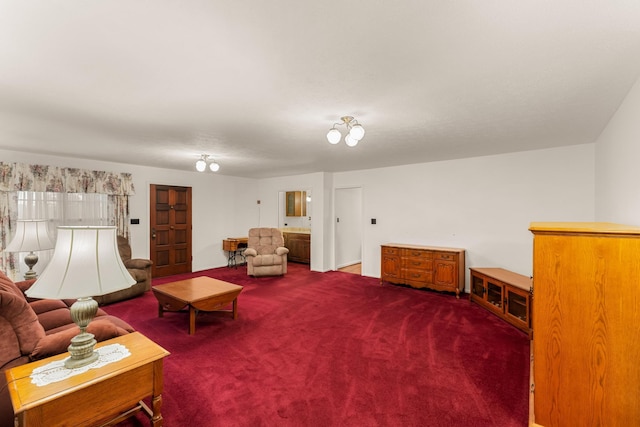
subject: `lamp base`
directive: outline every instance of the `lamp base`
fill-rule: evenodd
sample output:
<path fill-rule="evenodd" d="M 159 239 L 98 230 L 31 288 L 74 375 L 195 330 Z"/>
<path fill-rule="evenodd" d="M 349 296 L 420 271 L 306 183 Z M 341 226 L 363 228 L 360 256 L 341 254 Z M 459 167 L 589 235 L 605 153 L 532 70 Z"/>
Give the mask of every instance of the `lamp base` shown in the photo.
<path fill-rule="evenodd" d="M 37 274 L 33 269 L 33 268 L 38 261 L 38 255 L 31 251 L 30 253 L 25 256 L 24 260 L 25 264 L 29 267 L 29 270 L 24 274 L 24 278 L 25 280 L 29 280 L 37 278 Z"/>
<path fill-rule="evenodd" d="M 84 332 L 71 339 L 71 345 L 67 348 L 71 355 L 71 356 L 65 360 L 64 365 L 66 369 L 73 369 L 85 366 L 98 360 L 99 354 L 94 349 L 94 347 L 97 342 L 95 339 L 93 334 Z"/>
<path fill-rule="evenodd" d="M 96 342 L 93 334 L 86 332 L 87 327 L 96 314 L 98 309 L 98 303 L 90 297 L 83 297 L 76 300 L 70 308 L 71 319 L 80 327 L 80 333 L 71 339 L 71 344 L 68 348 L 69 353 L 71 354 L 70 358 L 65 360 L 65 368 L 72 369 L 82 367 L 94 362 L 98 359 L 98 353 L 93 350 Z"/>

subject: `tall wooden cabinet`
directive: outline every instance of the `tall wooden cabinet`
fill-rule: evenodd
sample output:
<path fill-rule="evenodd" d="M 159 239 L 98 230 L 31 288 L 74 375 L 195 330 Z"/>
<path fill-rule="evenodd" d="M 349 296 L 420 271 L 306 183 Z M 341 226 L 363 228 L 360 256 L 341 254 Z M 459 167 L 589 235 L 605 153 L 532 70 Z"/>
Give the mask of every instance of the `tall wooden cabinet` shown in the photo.
<path fill-rule="evenodd" d="M 381 246 L 381 283 L 386 282 L 398 284 L 405 284 L 415 288 L 426 288 L 441 291 L 455 292 L 458 298 L 460 291 L 464 291 L 465 259 L 465 249 L 401 244 L 386 244 Z"/>
<path fill-rule="evenodd" d="M 640 228 L 608 223 L 532 223 L 529 228 L 533 234 L 533 276 L 534 286 L 532 360 L 532 421 L 545 427 L 566 426 L 640 426 Z"/>

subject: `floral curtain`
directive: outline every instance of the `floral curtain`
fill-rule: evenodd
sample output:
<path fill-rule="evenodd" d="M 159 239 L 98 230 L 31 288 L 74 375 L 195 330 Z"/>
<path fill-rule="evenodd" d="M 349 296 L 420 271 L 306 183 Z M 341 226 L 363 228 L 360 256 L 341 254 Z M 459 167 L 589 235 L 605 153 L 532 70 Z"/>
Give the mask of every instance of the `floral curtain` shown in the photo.
<path fill-rule="evenodd" d="M 9 243 L 17 216 L 17 204 L 16 191 L 23 191 L 81 193 L 94 193 L 107 194 L 112 207 L 118 234 L 129 236 L 128 219 L 129 208 L 128 204 L 129 196 L 134 195 L 135 191 L 131 174 L 89 170 L 74 168 L 64 168 L 55 166 L 0 162 L 0 245 L 2 249 Z M 7 253 L 3 251 L 0 257 L 0 269 L 12 278 L 16 272 L 16 257 L 11 253 Z"/>

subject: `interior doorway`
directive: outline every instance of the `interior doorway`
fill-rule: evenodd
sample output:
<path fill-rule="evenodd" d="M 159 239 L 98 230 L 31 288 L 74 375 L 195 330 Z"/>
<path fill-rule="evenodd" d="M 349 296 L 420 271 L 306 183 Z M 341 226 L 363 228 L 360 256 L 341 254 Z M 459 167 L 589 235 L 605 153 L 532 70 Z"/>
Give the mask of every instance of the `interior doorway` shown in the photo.
<path fill-rule="evenodd" d="M 152 277 L 162 277 L 176 274 L 192 272 L 192 224 L 191 187 L 184 187 L 150 184 L 150 257 L 153 262 L 152 271 Z"/>
<path fill-rule="evenodd" d="M 362 187 L 352 187 L 350 188 L 335 188 L 335 263 L 336 269 L 342 269 L 348 266 L 353 266 L 361 263 L 362 259 Z"/>

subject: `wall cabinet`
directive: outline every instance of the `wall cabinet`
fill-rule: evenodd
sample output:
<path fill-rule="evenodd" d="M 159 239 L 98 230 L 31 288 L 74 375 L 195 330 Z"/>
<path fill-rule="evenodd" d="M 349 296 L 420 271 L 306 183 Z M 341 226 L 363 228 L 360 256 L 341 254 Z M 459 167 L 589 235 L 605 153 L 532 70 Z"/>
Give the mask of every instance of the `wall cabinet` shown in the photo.
<path fill-rule="evenodd" d="M 288 261 L 310 264 L 310 254 L 311 250 L 310 241 L 310 233 L 295 233 L 283 232 L 284 244 L 289 250 L 287 257 Z"/>
<path fill-rule="evenodd" d="M 530 335 L 531 325 L 531 304 L 532 282 L 529 277 L 500 268 L 470 268 L 470 301 L 475 302 Z"/>
<path fill-rule="evenodd" d="M 408 285 L 415 288 L 426 288 L 440 291 L 455 292 L 458 298 L 460 291 L 464 291 L 465 249 L 399 244 L 386 244 L 381 246 L 381 283 L 385 282 Z"/>
<path fill-rule="evenodd" d="M 306 196 L 306 191 L 290 191 L 285 193 L 286 207 L 286 216 L 306 216 L 307 214 L 306 209 L 307 205 Z"/>
<path fill-rule="evenodd" d="M 638 295 L 640 280 L 640 228 L 607 223 L 532 223 L 530 229 L 533 234 L 533 277 L 534 287 L 532 359 L 533 380 L 531 393 L 534 423 L 545 427 L 568 426 L 638 426 L 640 418 L 640 299 Z"/>

